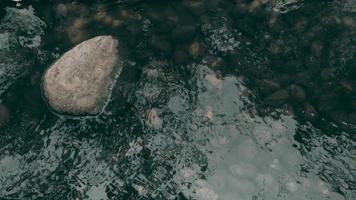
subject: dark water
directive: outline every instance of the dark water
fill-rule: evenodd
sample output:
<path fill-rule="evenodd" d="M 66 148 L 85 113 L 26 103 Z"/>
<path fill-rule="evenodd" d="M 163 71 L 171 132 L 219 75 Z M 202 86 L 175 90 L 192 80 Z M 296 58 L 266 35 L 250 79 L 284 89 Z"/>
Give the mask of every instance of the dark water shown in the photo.
<path fill-rule="evenodd" d="M 171 1 L 145 0 L 91 1 L 22 1 L 21 8 L 15 8 L 15 2 L 0 0 L 0 199 L 142 199 L 255 200 L 356 199 L 356 3 L 352 0 L 193 0 Z M 114 35 L 120 42 L 120 51 L 125 67 L 117 83 L 105 112 L 96 117 L 73 119 L 57 116 L 50 112 L 42 98 L 40 85 L 43 72 L 62 54 L 77 44 L 96 35 Z"/>

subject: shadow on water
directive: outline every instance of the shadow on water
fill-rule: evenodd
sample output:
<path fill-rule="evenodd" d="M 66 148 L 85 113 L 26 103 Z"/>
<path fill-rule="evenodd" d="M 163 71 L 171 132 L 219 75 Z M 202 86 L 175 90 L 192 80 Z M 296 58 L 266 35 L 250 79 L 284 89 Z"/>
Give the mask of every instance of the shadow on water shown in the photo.
<path fill-rule="evenodd" d="M 332 199 L 354 200 L 356 195 L 355 127 L 356 123 L 355 64 L 356 5 L 351 1 L 249 0 L 118 1 L 36 1 L 24 1 L 20 10 L 10 1 L 0 1 L 0 198 L 5 199 L 199 199 L 205 200 Z M 117 37 L 120 44 L 120 55 L 125 66 L 104 112 L 99 116 L 72 119 L 55 115 L 48 109 L 41 95 L 40 85 L 43 72 L 62 54 L 77 44 L 94 36 L 103 34 Z"/>

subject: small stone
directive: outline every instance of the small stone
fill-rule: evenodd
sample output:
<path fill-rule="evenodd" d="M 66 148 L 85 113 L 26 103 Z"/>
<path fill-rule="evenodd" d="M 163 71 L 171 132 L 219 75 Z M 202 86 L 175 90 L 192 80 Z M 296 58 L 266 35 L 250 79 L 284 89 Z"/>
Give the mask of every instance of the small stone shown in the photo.
<path fill-rule="evenodd" d="M 159 116 L 159 115 L 156 109 L 152 108 L 154 109 L 149 110 L 147 113 L 147 120 L 146 122 L 151 126 L 156 129 L 158 129 L 162 128 L 163 121 L 162 120 Z"/>
<path fill-rule="evenodd" d="M 280 85 L 274 81 L 272 80 L 264 79 L 262 80 L 257 80 L 255 81 L 257 85 L 261 91 L 263 95 L 269 94 L 276 91 L 276 90 L 280 89 Z"/>
<path fill-rule="evenodd" d="M 67 34 L 69 38 L 72 43 L 73 44 L 77 44 L 83 41 L 88 37 L 86 33 L 82 30 L 76 28 L 72 26 L 70 28 L 69 26 L 67 30 Z"/>
<path fill-rule="evenodd" d="M 300 86 L 294 84 L 290 86 L 289 89 L 290 94 L 293 99 L 299 102 L 302 102 L 306 99 L 306 95 L 304 89 Z"/>
<path fill-rule="evenodd" d="M 194 42 L 190 44 L 189 49 L 189 53 L 192 57 L 196 59 L 197 58 L 201 57 L 202 56 L 204 52 L 204 48 L 199 42 L 195 41 Z"/>
<path fill-rule="evenodd" d="M 353 18 L 349 16 L 344 16 L 346 17 L 343 17 L 342 21 L 344 26 L 348 28 L 351 28 L 356 26 L 356 23 Z"/>
<path fill-rule="evenodd" d="M 75 19 L 73 23 L 73 27 L 78 28 L 76 29 L 81 29 L 85 28 L 86 25 L 87 27 L 88 21 L 89 23 L 88 19 L 81 17 L 76 19 Z"/>
<path fill-rule="evenodd" d="M 59 3 L 56 7 L 56 12 L 57 16 L 61 17 L 65 17 L 67 15 L 68 11 L 68 9 L 65 4 L 60 3 L 60 5 Z"/>
<path fill-rule="evenodd" d="M 280 89 L 269 96 L 265 98 L 265 103 L 269 105 L 271 105 L 278 106 L 283 104 L 288 100 L 289 96 L 288 92 L 284 89 Z"/>
<path fill-rule="evenodd" d="M 118 48 L 118 41 L 110 36 L 99 36 L 83 42 L 67 52 L 52 65 L 46 72 L 43 79 L 43 92 L 49 106 L 55 111 L 62 114 L 81 115 L 95 115 L 101 113 L 110 97 L 113 85 L 122 68 L 119 64 Z"/>
<path fill-rule="evenodd" d="M 107 25 L 108 25 L 112 24 L 113 20 L 114 19 L 110 16 L 106 16 L 103 20 L 103 23 Z"/>
<path fill-rule="evenodd" d="M 223 60 L 224 59 L 213 57 L 211 57 L 207 59 L 208 65 L 210 68 L 214 69 L 218 69 L 222 68 L 225 64 Z"/>
<path fill-rule="evenodd" d="M 118 20 L 119 19 L 115 19 L 113 20 L 112 21 L 112 26 L 113 28 L 117 28 L 121 26 L 119 25 L 122 25 L 122 21 Z"/>
<path fill-rule="evenodd" d="M 10 116 L 9 112 L 7 108 L 4 104 L 0 103 L 0 127 L 4 126 L 8 121 L 10 117 Z"/>
<path fill-rule="evenodd" d="M 100 9 L 94 16 L 94 19 L 98 21 L 104 20 L 107 15 L 107 13 L 103 10 Z"/>
<path fill-rule="evenodd" d="M 316 57 L 320 57 L 322 55 L 323 47 L 321 43 L 322 42 L 317 41 L 315 42 L 313 42 L 311 46 L 311 50 L 312 54 L 316 56 Z"/>
<path fill-rule="evenodd" d="M 305 103 L 304 108 L 304 110 L 305 118 L 309 120 L 313 120 L 318 118 L 318 114 L 315 108 L 309 103 Z"/>

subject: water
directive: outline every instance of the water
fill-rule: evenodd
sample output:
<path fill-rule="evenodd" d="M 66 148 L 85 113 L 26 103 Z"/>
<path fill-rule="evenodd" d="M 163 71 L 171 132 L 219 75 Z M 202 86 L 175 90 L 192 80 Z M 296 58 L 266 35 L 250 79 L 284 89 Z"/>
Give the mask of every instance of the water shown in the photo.
<path fill-rule="evenodd" d="M 273 0 L 267 1 L 186 0 L 178 1 L 80 1 L 73 3 L 66 1 L 41 2 L 37 1 L 23 1 L 19 10 L 12 1 L 1 1 L 0 17 L 0 199 L 181 199 L 218 200 L 320 199 L 353 200 L 356 196 L 356 140 L 355 49 L 356 22 L 353 1 L 331 1 Z M 67 118 L 53 114 L 43 100 L 40 87 L 41 77 L 45 69 L 64 52 L 84 40 L 103 33 L 113 35 L 120 40 L 120 52 L 125 66 L 111 96 L 110 102 L 103 113 L 97 117 Z"/>

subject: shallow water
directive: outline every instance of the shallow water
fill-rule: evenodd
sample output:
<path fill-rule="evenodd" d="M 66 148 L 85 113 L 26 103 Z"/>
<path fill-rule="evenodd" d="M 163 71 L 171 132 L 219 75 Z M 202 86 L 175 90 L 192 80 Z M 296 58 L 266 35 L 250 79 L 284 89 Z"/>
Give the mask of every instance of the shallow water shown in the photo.
<path fill-rule="evenodd" d="M 18 9 L 11 1 L 0 1 L 0 199 L 178 199 L 219 200 L 332 199 L 352 200 L 356 198 L 356 105 L 355 78 L 356 30 L 355 3 L 349 0 L 337 1 L 272 0 L 260 1 L 238 0 L 130 1 L 57 1 L 27 1 Z M 58 116 L 50 111 L 41 95 L 41 78 L 44 71 L 63 53 L 82 41 L 103 34 L 116 36 L 121 44 L 119 51 L 123 60 L 124 69 L 115 86 L 109 103 L 102 114 L 96 117 L 71 118 Z"/>

